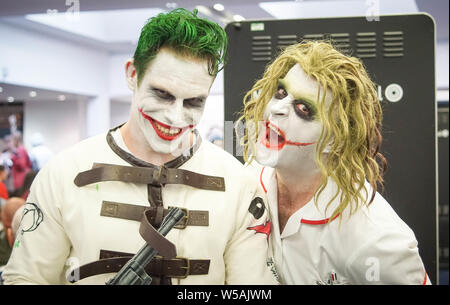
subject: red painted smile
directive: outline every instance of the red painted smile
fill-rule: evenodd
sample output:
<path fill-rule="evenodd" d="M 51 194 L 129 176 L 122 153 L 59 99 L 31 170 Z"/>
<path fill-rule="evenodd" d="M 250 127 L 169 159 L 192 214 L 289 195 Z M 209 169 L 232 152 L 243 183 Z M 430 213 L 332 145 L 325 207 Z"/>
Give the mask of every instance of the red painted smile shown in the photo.
<path fill-rule="evenodd" d="M 171 141 L 179 137 L 187 130 L 194 127 L 196 125 L 191 125 L 184 127 L 180 128 L 167 125 L 154 119 L 143 112 L 141 108 L 140 107 L 139 111 L 144 118 L 150 122 L 155 131 L 158 136 L 164 140 Z"/>
<path fill-rule="evenodd" d="M 277 126 L 269 121 L 266 121 L 265 126 L 266 124 L 266 130 L 265 137 L 261 138 L 261 144 L 262 144 L 269 149 L 276 150 L 281 150 L 285 145 L 302 146 L 306 146 L 314 144 L 315 142 L 310 143 L 294 142 L 287 140 L 284 132 Z"/>

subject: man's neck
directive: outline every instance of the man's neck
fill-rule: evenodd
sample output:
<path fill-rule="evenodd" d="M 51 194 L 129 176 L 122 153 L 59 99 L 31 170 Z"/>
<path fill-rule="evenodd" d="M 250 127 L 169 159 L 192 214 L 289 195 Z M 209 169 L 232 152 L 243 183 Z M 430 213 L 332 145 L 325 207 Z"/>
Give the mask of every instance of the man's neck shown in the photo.
<path fill-rule="evenodd" d="M 277 187 L 278 219 L 280 232 L 282 233 L 290 217 L 298 210 L 307 204 L 313 197 L 318 187 L 320 186 L 321 178 L 320 172 L 315 172 L 307 174 L 298 174 L 293 171 L 285 171 L 277 169 L 276 171 Z"/>
<path fill-rule="evenodd" d="M 176 158 L 172 153 L 166 154 L 155 152 L 146 141 L 141 134 L 139 130 L 134 130 L 129 122 L 126 122 L 120 129 L 122 136 L 124 142 L 126 146 L 134 156 L 146 162 L 159 166 L 164 164 Z"/>
<path fill-rule="evenodd" d="M 321 175 L 319 171 L 316 171 L 308 173 L 300 173 L 289 170 L 284 171 L 281 169 L 276 169 L 276 173 L 278 192 L 278 197 L 283 199 L 284 203 L 299 209 L 311 200 L 321 183 Z"/>

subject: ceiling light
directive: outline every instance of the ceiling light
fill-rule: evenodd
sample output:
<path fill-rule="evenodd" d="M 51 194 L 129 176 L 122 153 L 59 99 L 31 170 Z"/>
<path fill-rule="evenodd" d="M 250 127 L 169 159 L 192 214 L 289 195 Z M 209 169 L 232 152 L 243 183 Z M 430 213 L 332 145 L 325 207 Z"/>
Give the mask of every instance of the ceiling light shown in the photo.
<path fill-rule="evenodd" d="M 29 94 L 30 97 L 36 97 L 37 94 L 36 91 L 30 91 Z"/>
<path fill-rule="evenodd" d="M 65 101 L 66 100 L 66 96 L 64 95 L 59 95 L 58 98 L 59 101 Z"/>
<path fill-rule="evenodd" d="M 213 5 L 213 8 L 217 11 L 222 11 L 224 10 L 224 6 L 222 5 L 223 4 L 217 3 Z"/>
<path fill-rule="evenodd" d="M 166 7 L 170 9 L 173 9 L 177 7 L 177 3 L 173 2 L 168 2 L 167 4 L 166 2 Z"/>
<path fill-rule="evenodd" d="M 9 102 L 10 103 L 14 102 L 14 97 L 10 96 L 7 98 L 8 103 Z"/>
<path fill-rule="evenodd" d="M 245 18 L 243 16 L 239 15 L 235 15 L 234 14 L 233 19 L 238 22 L 241 21 L 245 20 Z"/>

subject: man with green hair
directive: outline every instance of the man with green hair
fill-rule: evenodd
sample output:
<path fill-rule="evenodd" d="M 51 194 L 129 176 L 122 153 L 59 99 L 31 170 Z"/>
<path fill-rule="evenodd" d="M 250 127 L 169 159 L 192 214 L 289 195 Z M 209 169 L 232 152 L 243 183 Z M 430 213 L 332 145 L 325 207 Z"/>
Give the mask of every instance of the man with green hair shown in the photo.
<path fill-rule="evenodd" d="M 195 128 L 199 121 L 214 78 L 223 66 L 227 41 L 225 33 L 218 25 L 183 9 L 155 16 L 143 27 L 134 57 L 125 63 L 126 82 L 133 94 L 129 121 L 105 134 L 85 140 L 57 156 L 40 171 L 31 188 L 11 258 L 4 272 L 5 284 L 17 284 L 31 282 L 41 284 L 58 284 L 71 282 L 101 284 L 106 282 L 147 242 L 160 253 L 145 269 L 155 284 L 276 284 L 274 271 L 268 268 L 268 233 L 258 234 L 257 227 L 267 225 L 268 215 L 256 183 L 236 159 L 211 143 L 202 140 Z M 158 228 L 172 206 L 184 209 L 186 216 L 161 240 L 141 229 L 150 223 L 153 228 Z M 176 254 L 169 251 L 175 244 Z"/>

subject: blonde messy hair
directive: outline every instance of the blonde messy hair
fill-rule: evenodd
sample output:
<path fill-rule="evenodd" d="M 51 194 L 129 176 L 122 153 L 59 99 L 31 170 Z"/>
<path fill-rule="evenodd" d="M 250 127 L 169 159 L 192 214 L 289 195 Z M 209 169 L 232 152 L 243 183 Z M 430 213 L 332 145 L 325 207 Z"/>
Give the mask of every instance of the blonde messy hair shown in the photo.
<path fill-rule="evenodd" d="M 372 202 L 377 191 L 377 185 L 383 186 L 383 176 L 386 166 L 386 160 L 379 151 L 382 140 L 381 132 L 382 112 L 375 88 L 375 84 L 371 81 L 361 61 L 357 58 L 344 55 L 335 49 L 330 43 L 314 41 L 304 42 L 287 47 L 267 68 L 262 78 L 256 82 L 250 91 L 245 94 L 243 112 L 237 123 L 245 121 L 248 127 L 250 122 L 257 129 L 252 131 L 246 128 L 241 142 L 244 146 L 244 160 L 251 164 L 256 154 L 249 155 L 249 151 L 255 151 L 252 132 L 258 132 L 258 122 L 263 120 L 264 110 L 276 91 L 279 78 L 284 78 L 288 71 L 297 63 L 301 66 L 305 73 L 317 81 L 319 85 L 318 95 L 318 119 L 322 122 L 323 128 L 317 146 L 315 158 L 323 177 L 322 181 L 315 195 L 315 201 L 325 188 L 329 177 L 337 183 L 338 191 L 328 203 L 327 208 L 341 192 L 340 203 L 331 216 L 330 220 L 341 213 L 350 204 L 350 214 L 354 213 L 359 206 L 358 202 L 362 202 L 368 205 Z M 329 108 L 325 108 L 325 93 L 329 89 L 332 94 L 332 101 Z M 366 179 L 372 187 L 373 191 L 369 202 L 367 190 L 363 187 Z M 326 158 L 322 153 L 326 147 L 328 152 Z"/>

